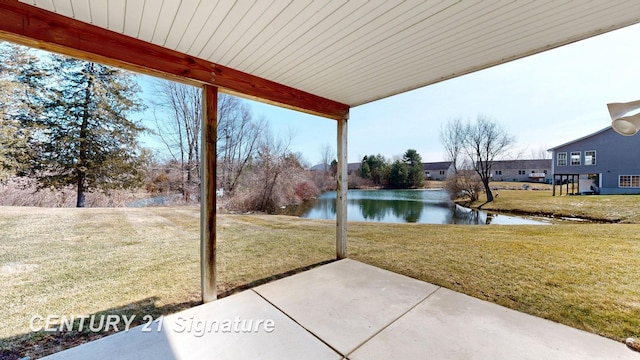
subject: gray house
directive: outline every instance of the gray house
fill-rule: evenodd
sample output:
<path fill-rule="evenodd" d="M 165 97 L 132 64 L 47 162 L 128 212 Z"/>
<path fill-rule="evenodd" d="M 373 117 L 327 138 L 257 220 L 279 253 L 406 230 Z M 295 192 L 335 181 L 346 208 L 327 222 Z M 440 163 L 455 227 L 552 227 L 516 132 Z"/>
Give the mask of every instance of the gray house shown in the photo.
<path fill-rule="evenodd" d="M 441 181 L 445 180 L 450 175 L 454 174 L 455 170 L 452 162 L 448 161 L 449 162 L 436 162 L 422 163 L 423 167 L 424 177 L 425 180 L 432 180 Z"/>
<path fill-rule="evenodd" d="M 510 160 L 494 161 L 491 168 L 491 177 L 492 181 L 504 181 L 527 182 L 537 182 L 544 183 L 551 182 L 552 163 L 552 159 L 534 159 L 532 160 Z"/>
<path fill-rule="evenodd" d="M 597 132 L 549 149 L 553 154 L 552 172 L 556 183 L 568 182 L 578 182 L 579 192 L 593 192 L 603 194 L 640 194 L 640 161 L 637 156 L 640 152 L 640 136 L 623 136 L 618 134 L 610 126 Z"/>

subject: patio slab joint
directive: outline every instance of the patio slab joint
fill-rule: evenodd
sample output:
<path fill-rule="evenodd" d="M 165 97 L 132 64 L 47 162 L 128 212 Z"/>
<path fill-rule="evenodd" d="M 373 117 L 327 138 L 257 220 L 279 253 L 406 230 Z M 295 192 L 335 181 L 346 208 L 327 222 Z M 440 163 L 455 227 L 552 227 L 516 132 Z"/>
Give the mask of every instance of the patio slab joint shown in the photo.
<path fill-rule="evenodd" d="M 414 309 L 429 299 L 433 295 L 439 291 L 443 287 L 439 286 L 439 287 L 427 295 L 421 300 L 412 306 L 403 313 L 397 317 L 387 324 L 382 327 L 368 338 L 347 354 L 343 356 L 349 357 L 350 356 L 369 341 L 374 338 L 379 334 L 399 320 Z"/>

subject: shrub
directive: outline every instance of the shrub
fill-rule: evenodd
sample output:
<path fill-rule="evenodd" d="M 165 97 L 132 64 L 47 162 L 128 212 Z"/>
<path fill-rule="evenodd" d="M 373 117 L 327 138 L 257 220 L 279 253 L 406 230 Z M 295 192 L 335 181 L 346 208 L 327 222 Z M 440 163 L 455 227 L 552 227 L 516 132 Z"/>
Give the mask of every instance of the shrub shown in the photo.
<path fill-rule="evenodd" d="M 468 197 L 471 202 L 478 201 L 479 195 L 483 188 L 483 184 L 479 176 L 472 170 L 459 170 L 456 174 L 447 178 L 444 184 L 444 188 L 448 193 L 452 200 Z"/>

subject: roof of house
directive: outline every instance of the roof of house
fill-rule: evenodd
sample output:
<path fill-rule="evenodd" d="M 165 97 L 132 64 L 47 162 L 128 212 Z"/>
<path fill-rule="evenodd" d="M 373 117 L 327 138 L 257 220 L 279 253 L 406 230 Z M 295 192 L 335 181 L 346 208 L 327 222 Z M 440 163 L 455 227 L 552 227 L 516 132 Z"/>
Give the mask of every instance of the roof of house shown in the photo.
<path fill-rule="evenodd" d="M 331 168 L 329 164 L 322 165 L 324 164 L 318 164 L 313 166 L 308 170 L 315 171 L 327 171 Z M 361 163 L 348 163 L 348 171 L 355 171 L 359 169 L 361 165 Z"/>
<path fill-rule="evenodd" d="M 356 171 L 360 168 L 361 164 L 362 163 L 348 163 L 348 171 Z"/>
<path fill-rule="evenodd" d="M 424 171 L 431 170 L 448 170 L 452 163 L 451 161 L 447 161 L 445 162 L 433 162 L 423 163 L 423 169 Z"/>
<path fill-rule="evenodd" d="M 330 165 L 328 164 L 317 164 L 308 169 L 311 171 L 327 171 L 330 169 Z"/>
<path fill-rule="evenodd" d="M 562 144 L 548 149 L 547 151 L 553 151 L 556 149 L 581 141 L 586 139 L 600 134 L 605 132 L 605 131 L 609 130 L 613 131 L 613 128 L 610 126 L 608 126 L 604 128 L 595 132 L 579 138 Z"/>
<path fill-rule="evenodd" d="M 492 165 L 492 169 L 520 169 L 518 170 L 527 169 L 540 169 L 551 168 L 552 160 L 550 159 L 529 159 L 525 160 L 504 160 L 494 161 Z"/>
<path fill-rule="evenodd" d="M 225 91 L 333 118 L 344 117 L 349 108 L 517 59 L 640 22 L 640 2 L 634 0 L 584 1 L 471 1 L 445 0 L 437 2 L 412 0 L 374 1 L 353 0 L 315 1 L 229 1 L 166 0 L 159 2 L 129 1 L 57 1 L 20 0 L 0 2 L 0 38 L 96 61 L 115 60 L 118 66 L 129 67 L 149 73 L 214 85 Z"/>

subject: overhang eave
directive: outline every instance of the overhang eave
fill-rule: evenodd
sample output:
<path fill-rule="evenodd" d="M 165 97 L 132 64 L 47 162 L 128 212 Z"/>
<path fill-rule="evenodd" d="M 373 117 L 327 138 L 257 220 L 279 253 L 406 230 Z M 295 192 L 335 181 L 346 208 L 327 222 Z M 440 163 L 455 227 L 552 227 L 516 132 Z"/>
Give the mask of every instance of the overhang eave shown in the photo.
<path fill-rule="evenodd" d="M 224 92 L 283 107 L 332 119 L 342 119 L 348 114 L 349 106 L 344 104 L 253 75 L 159 46 L 54 13 L 15 1 L 0 1 L 0 39 L 78 58 L 114 66 L 150 75 L 200 86 L 205 84 L 214 85 Z"/>

